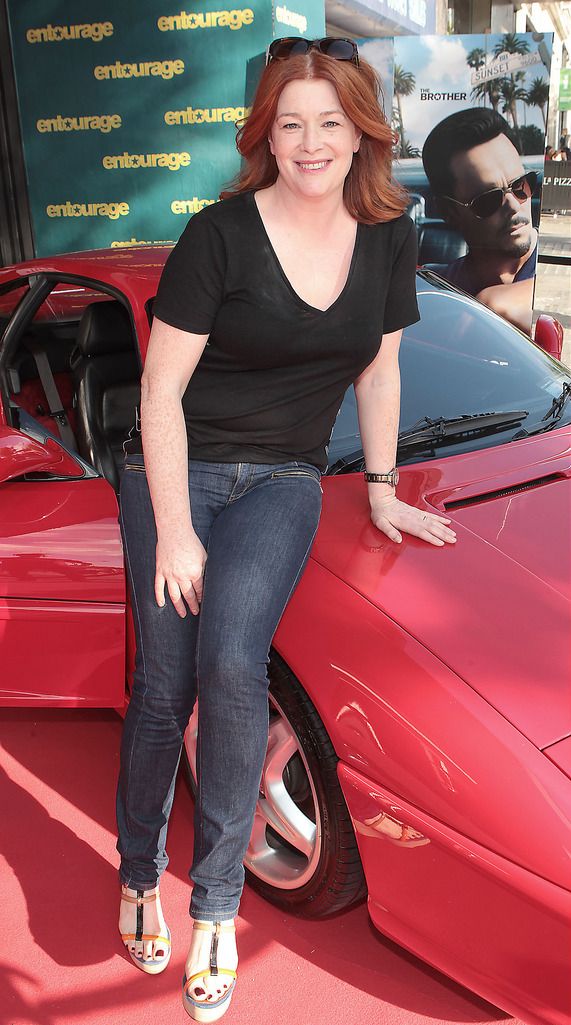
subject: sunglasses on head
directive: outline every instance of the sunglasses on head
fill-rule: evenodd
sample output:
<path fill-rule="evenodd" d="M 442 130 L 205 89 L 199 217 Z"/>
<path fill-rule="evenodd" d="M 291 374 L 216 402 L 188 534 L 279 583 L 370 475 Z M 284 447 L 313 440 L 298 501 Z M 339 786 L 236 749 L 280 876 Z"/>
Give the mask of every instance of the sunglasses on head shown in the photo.
<path fill-rule="evenodd" d="M 266 52 L 266 67 L 274 60 L 283 60 L 295 56 L 307 54 L 311 49 L 316 49 L 321 53 L 336 60 L 350 61 L 359 67 L 358 49 L 356 44 L 349 39 L 334 37 L 325 37 L 320 39 L 310 40 L 300 37 L 286 37 L 272 41 L 269 45 Z"/>
<path fill-rule="evenodd" d="M 444 196 L 445 199 L 469 209 L 478 219 L 485 219 L 493 215 L 500 209 L 507 194 L 512 193 L 521 205 L 531 198 L 537 183 L 537 174 L 532 171 L 515 179 L 505 187 L 499 187 L 483 192 L 467 203 L 459 201 L 449 196 Z"/>

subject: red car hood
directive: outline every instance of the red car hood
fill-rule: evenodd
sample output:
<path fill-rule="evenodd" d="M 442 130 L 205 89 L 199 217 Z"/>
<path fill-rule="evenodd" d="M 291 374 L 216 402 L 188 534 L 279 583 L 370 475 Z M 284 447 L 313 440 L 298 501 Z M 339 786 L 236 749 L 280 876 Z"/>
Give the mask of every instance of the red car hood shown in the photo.
<path fill-rule="evenodd" d="M 370 523 L 366 486 L 360 474 L 324 479 L 324 510 L 312 557 L 346 582 L 404 628 L 481 695 L 540 749 L 571 733 L 571 703 L 569 687 L 570 587 L 570 468 L 571 428 L 562 428 L 554 432 L 480 451 L 402 468 L 399 499 L 451 519 L 458 541 L 439 548 L 405 533 L 398 546 Z"/>

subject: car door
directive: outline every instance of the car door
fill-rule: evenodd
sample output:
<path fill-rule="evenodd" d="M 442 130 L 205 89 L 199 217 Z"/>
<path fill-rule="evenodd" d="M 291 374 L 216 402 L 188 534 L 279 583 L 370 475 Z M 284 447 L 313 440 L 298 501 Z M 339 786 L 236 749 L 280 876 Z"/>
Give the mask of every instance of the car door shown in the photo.
<path fill-rule="evenodd" d="M 31 278 L 29 285 L 19 282 L 17 288 L 4 284 L 0 301 L 0 316 L 4 325 L 0 345 L 0 366 L 2 399 L 0 407 L 0 699 L 0 705 L 119 707 L 125 702 L 125 577 L 116 496 L 108 482 L 58 437 L 57 432 L 19 403 L 6 357 L 17 333 L 42 305 L 51 286 Z"/>

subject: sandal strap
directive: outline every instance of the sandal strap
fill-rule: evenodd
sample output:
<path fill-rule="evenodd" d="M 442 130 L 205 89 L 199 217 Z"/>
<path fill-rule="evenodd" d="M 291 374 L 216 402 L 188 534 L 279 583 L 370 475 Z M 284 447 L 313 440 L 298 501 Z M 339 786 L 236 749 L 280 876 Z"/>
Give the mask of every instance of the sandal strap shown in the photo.
<path fill-rule="evenodd" d="M 121 900 L 132 903 L 137 904 L 143 904 L 148 903 L 152 901 L 156 901 L 160 895 L 158 892 L 147 896 L 134 897 L 121 891 Z"/>
<path fill-rule="evenodd" d="M 194 974 L 192 979 L 208 974 L 213 977 L 217 976 L 219 973 L 230 974 L 235 978 L 236 974 L 227 969 L 219 969 L 217 963 L 219 939 L 221 932 L 235 932 L 235 926 L 233 922 L 222 922 L 216 921 L 212 923 L 203 923 L 195 920 L 193 924 L 193 928 L 211 933 L 211 943 L 209 961 L 209 968 Z"/>
<path fill-rule="evenodd" d="M 136 897 L 124 893 L 121 887 L 121 899 L 127 902 L 136 904 L 137 909 L 136 916 L 136 929 L 135 940 L 139 942 L 143 940 L 144 916 L 144 909 L 143 905 L 152 901 L 156 901 L 159 895 L 158 891 L 154 893 L 145 895 L 145 891 L 141 889 L 136 890 Z"/>
<path fill-rule="evenodd" d="M 199 971 L 187 978 L 184 987 L 185 993 L 195 980 L 199 978 L 206 977 L 212 974 L 207 968 L 206 970 Z M 224 974 L 236 979 L 237 975 L 236 971 L 219 967 L 217 974 Z"/>
<path fill-rule="evenodd" d="M 217 921 L 211 924 L 202 923 L 194 921 L 194 929 L 211 932 L 211 944 L 209 962 L 209 973 L 213 976 L 218 975 L 218 969 L 217 960 L 219 937 L 222 931 L 230 932 L 235 931 L 235 927 L 233 923 L 224 923 Z"/>
<path fill-rule="evenodd" d="M 216 932 L 217 927 L 219 931 L 235 931 L 237 927 L 232 923 L 225 923 L 227 922 L 209 924 L 200 922 L 195 920 L 193 924 L 193 928 L 199 930 L 211 932 Z"/>
<path fill-rule="evenodd" d="M 124 941 L 132 940 L 153 941 L 160 941 L 170 946 L 171 942 L 169 938 L 161 935 L 141 934 L 140 938 L 136 933 L 131 933 L 127 934 L 121 934 L 121 939 Z"/>

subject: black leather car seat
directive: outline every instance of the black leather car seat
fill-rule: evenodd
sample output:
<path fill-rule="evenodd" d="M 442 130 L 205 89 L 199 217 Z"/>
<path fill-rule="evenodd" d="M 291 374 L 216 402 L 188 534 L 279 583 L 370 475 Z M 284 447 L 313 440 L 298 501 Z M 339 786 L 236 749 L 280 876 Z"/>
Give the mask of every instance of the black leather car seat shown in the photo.
<path fill-rule="evenodd" d="M 123 444 L 136 420 L 136 411 L 140 398 L 140 370 L 133 330 L 127 310 L 120 302 L 113 300 L 90 304 L 86 307 L 80 320 L 72 366 L 77 408 L 77 441 L 80 454 L 88 461 L 118 490 L 123 456 Z"/>
<path fill-rule="evenodd" d="M 443 221 L 435 221 L 420 226 L 418 241 L 418 265 L 435 264 L 446 265 L 467 254 L 467 247 L 464 239 L 458 232 L 450 228 Z"/>

